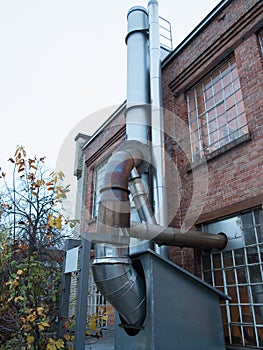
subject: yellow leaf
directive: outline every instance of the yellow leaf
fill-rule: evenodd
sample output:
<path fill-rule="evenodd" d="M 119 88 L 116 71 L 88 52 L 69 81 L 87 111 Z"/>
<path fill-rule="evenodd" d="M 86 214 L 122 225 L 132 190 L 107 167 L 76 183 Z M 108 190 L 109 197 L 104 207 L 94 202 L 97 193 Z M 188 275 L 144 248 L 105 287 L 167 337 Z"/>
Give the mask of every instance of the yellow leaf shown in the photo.
<path fill-rule="evenodd" d="M 43 331 L 45 328 L 40 324 L 38 324 L 38 326 L 39 330 Z"/>
<path fill-rule="evenodd" d="M 28 344 L 32 344 L 30 343 L 34 342 L 34 337 L 32 336 L 27 336 L 27 340 Z"/>
<path fill-rule="evenodd" d="M 48 221 L 49 226 L 53 228 L 61 229 L 62 227 L 62 221 L 60 217 L 56 218 L 50 219 Z"/>
<path fill-rule="evenodd" d="M 56 345 L 50 344 L 47 345 L 47 350 L 57 350 L 57 349 Z"/>
<path fill-rule="evenodd" d="M 17 273 L 17 275 L 21 275 L 25 272 L 22 270 L 18 270 Z"/>
<path fill-rule="evenodd" d="M 62 227 L 62 222 L 61 218 L 55 218 L 56 226 L 57 229 L 61 229 Z"/>
<path fill-rule="evenodd" d="M 19 297 L 15 297 L 14 300 L 16 303 L 19 299 L 21 301 L 25 299 L 21 296 L 17 296 Z"/>
<path fill-rule="evenodd" d="M 16 279 L 13 283 L 14 288 L 15 287 L 19 285 L 19 283 Z"/>
<path fill-rule="evenodd" d="M 70 335 L 69 334 L 65 334 L 64 337 L 66 341 L 69 341 L 70 339 Z"/>
<path fill-rule="evenodd" d="M 42 316 L 43 314 L 43 312 L 44 308 L 42 307 L 37 307 L 37 311 L 38 315 Z"/>
<path fill-rule="evenodd" d="M 41 325 L 45 327 L 50 327 L 50 325 L 46 322 L 41 322 Z"/>
<path fill-rule="evenodd" d="M 58 349 L 64 349 L 64 341 L 62 339 L 58 339 L 56 342 L 56 345 Z"/>
<path fill-rule="evenodd" d="M 36 315 L 32 314 L 31 313 L 28 317 L 27 315 L 27 321 L 32 322 L 34 322 L 36 319 Z"/>
<path fill-rule="evenodd" d="M 32 192 L 32 195 L 36 197 L 38 197 L 38 193 L 34 192 Z"/>

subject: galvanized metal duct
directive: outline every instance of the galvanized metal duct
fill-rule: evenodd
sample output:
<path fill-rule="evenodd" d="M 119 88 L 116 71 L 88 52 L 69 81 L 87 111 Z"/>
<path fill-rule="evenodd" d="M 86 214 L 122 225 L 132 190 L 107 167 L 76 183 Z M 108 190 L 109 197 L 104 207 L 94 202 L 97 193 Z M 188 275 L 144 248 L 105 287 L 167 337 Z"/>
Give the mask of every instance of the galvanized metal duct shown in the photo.
<path fill-rule="evenodd" d="M 126 119 L 126 134 L 127 140 L 134 140 L 139 141 L 145 144 L 148 144 L 150 136 L 150 116 L 149 105 L 150 101 L 149 80 L 149 60 L 148 37 L 148 15 L 146 9 L 139 6 L 131 8 L 128 12 L 127 18 L 128 22 L 128 32 L 126 37 L 127 51 L 127 86 Z"/>
<path fill-rule="evenodd" d="M 142 181 L 138 172 L 137 172 L 135 167 L 131 172 L 130 187 L 134 202 L 140 218 L 142 222 L 141 223 L 131 222 L 129 231 L 129 236 L 143 240 L 149 240 L 161 246 L 163 245 L 195 248 L 207 250 L 214 248 L 221 250 L 225 248 L 227 244 L 227 237 L 224 233 L 220 233 L 217 235 L 195 230 L 191 230 L 184 232 L 178 228 L 169 227 L 158 225 L 157 224 L 154 216 Z"/>
<path fill-rule="evenodd" d="M 127 324 L 136 325 L 141 325 L 145 318 L 145 289 L 144 282 L 142 278 L 133 267 L 129 258 L 128 240 L 126 246 L 119 246 L 115 244 L 107 244 L 103 243 L 95 245 L 96 257 L 92 267 L 95 282 L 101 292 L 120 314 Z M 130 224 L 130 208 L 128 184 L 129 176 L 131 171 L 134 166 L 138 166 L 142 161 L 143 156 L 138 149 L 130 149 L 116 152 L 110 159 L 106 167 L 106 172 L 100 198 L 99 211 L 97 223 L 97 232 L 106 233 L 113 237 L 119 234 L 119 230 L 128 228 Z"/>
<path fill-rule="evenodd" d="M 153 179 L 153 190 L 154 212 L 157 223 L 164 226 L 168 225 L 167 214 L 167 198 L 165 180 L 165 151 L 163 130 L 164 132 L 163 122 L 161 78 L 160 49 L 159 17 L 158 1 L 154 0 L 151 0 L 148 4 L 149 28 L 149 48 L 150 52 L 149 56 L 150 60 L 150 67 L 149 71 L 150 75 L 150 87 L 151 109 L 151 124 L 152 146 Z M 168 251 L 166 247 L 159 248 L 155 246 L 155 250 L 160 254 L 164 256 L 168 256 Z"/>
<path fill-rule="evenodd" d="M 136 168 L 133 168 L 131 172 L 130 180 L 129 181 L 132 198 L 139 216 L 141 222 L 145 222 L 153 224 L 157 224 L 156 220 L 153 213 L 149 199 L 148 194 L 146 190 L 141 177 Z"/>
<path fill-rule="evenodd" d="M 128 30 L 126 38 L 127 50 L 127 95 L 126 110 L 125 114 L 126 118 L 126 138 L 130 141 L 138 141 L 148 146 L 151 138 L 151 122 L 149 76 L 149 46 L 148 23 L 148 14 L 146 9 L 140 6 L 136 6 L 131 8 L 128 12 L 127 20 L 128 24 Z M 130 253 L 136 253 L 147 250 L 149 248 L 153 248 L 153 243 L 148 241 L 142 242 L 132 238 L 130 248 Z M 152 191 L 149 185 L 149 174 L 147 170 L 140 173 L 144 183 L 148 185 L 148 194 Z"/>

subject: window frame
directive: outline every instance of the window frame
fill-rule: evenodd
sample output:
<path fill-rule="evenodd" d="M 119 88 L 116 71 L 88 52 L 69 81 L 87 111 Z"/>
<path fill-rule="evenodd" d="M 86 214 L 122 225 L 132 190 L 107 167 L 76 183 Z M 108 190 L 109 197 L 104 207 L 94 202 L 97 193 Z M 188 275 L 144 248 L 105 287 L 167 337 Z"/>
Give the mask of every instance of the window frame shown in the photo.
<path fill-rule="evenodd" d="M 262 348 L 263 344 L 263 212 L 261 207 L 257 207 L 228 217 L 219 219 L 211 223 L 203 224 L 202 229 L 216 234 L 218 230 L 222 230 L 222 223 L 230 219 L 238 218 L 240 220 L 243 234 L 243 240 L 239 240 L 238 246 L 234 245 L 227 246 L 223 251 L 214 250 L 210 252 L 202 252 L 201 259 L 201 264 L 202 278 L 208 283 L 231 297 L 232 301 L 222 301 L 221 305 L 223 324 L 225 333 L 226 343 L 233 346 L 250 346 L 258 348 Z M 219 224 L 217 230 L 215 223 Z M 237 222 L 238 229 L 240 223 Z"/>
<path fill-rule="evenodd" d="M 91 215 L 93 219 L 97 218 L 99 203 L 100 193 L 99 193 L 102 187 L 102 183 L 105 172 L 105 168 L 109 158 L 107 158 L 101 162 L 94 168 L 93 177 L 93 183 L 92 202 L 92 215 Z M 99 177 L 99 182 L 98 179 L 98 175 Z"/>
<path fill-rule="evenodd" d="M 262 57 L 263 55 L 263 29 L 261 29 L 258 34 L 259 43 L 260 45 L 261 51 Z"/>
<path fill-rule="evenodd" d="M 234 141 L 248 134 L 248 128 L 240 82 L 235 57 L 231 56 L 207 75 L 190 89 L 186 92 L 186 96 L 188 115 L 188 119 L 192 157 L 192 161 L 194 162 L 220 149 Z"/>

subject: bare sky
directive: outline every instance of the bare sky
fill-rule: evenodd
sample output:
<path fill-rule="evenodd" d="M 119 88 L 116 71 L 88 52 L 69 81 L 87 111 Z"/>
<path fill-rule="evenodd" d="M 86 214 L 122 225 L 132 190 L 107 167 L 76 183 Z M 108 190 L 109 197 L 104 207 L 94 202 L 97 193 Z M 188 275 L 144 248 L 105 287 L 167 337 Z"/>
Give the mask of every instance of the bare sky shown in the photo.
<path fill-rule="evenodd" d="M 31 155 L 46 156 L 51 167 L 55 168 L 58 155 L 63 143 L 68 142 L 69 156 L 67 161 L 68 171 L 72 171 L 72 157 L 74 153 L 72 135 L 78 132 L 92 134 L 101 123 L 111 109 L 110 106 L 121 104 L 126 98 L 126 18 L 129 8 L 136 5 L 147 7 L 147 0 L 113 0 L 109 1 L 81 0 L 0 0 L 0 114 L 1 118 L 0 149 L 0 166 L 5 167 L 6 160 L 12 155 L 16 145 L 23 144 Z M 204 17 L 218 4 L 220 0 L 159 0 L 160 15 L 171 22 L 174 42 L 174 47 L 179 44 Z M 106 108 L 105 113 L 95 113 Z"/>

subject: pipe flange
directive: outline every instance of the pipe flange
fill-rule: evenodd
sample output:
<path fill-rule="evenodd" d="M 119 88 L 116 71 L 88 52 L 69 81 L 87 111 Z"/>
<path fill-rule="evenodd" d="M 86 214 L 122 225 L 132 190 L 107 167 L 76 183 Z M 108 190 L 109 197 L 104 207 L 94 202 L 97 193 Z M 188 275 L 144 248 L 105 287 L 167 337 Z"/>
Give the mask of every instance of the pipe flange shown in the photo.
<path fill-rule="evenodd" d="M 141 153 L 142 157 L 142 161 L 140 165 L 136 167 L 139 173 L 141 174 L 147 171 L 151 162 L 151 157 L 149 149 L 149 147 L 145 144 L 139 141 L 135 140 L 126 140 L 121 146 L 117 148 L 117 151 L 126 151 L 128 152 L 134 149 L 139 151 Z"/>

